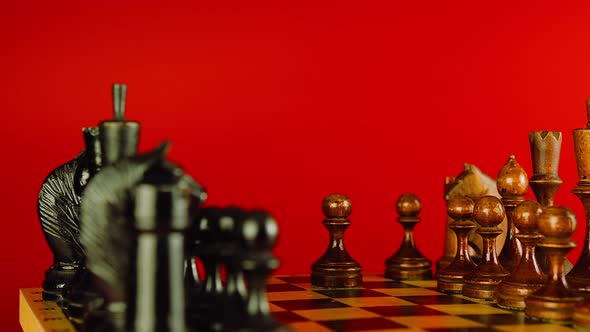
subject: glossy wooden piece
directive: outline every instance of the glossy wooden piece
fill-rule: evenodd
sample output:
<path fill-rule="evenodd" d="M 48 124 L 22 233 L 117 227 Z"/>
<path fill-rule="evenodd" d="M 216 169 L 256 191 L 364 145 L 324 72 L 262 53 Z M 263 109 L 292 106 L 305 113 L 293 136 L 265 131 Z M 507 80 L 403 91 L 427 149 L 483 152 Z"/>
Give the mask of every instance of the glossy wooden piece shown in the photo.
<path fill-rule="evenodd" d="M 529 180 L 529 184 L 534 193 L 537 200 L 542 206 L 553 206 L 555 196 L 563 181 L 558 176 L 559 163 L 562 140 L 562 133 L 555 131 L 535 131 L 529 133 L 529 138 L 532 162 L 533 170 L 533 175 Z M 549 262 L 540 248 L 535 252 L 540 268 L 547 274 L 549 267 Z M 565 265 L 565 271 L 569 272 L 573 266 L 566 258 Z"/>
<path fill-rule="evenodd" d="M 576 305 L 574 312 L 573 321 L 574 326 L 576 330 L 583 331 L 590 331 L 590 298 L 586 297 L 580 304 Z"/>
<path fill-rule="evenodd" d="M 501 252 L 499 256 L 499 262 L 510 272 L 514 271 L 519 261 L 522 254 L 522 248 L 519 242 L 515 236 L 516 231 L 512 219 L 512 213 L 515 207 L 523 201 L 528 189 L 528 177 L 524 170 L 516 160 L 514 155 L 511 155 L 506 163 L 500 171 L 497 178 L 497 183 L 498 191 L 502 198 L 501 200 L 506 212 L 508 223 L 508 235 Z"/>
<path fill-rule="evenodd" d="M 537 262 L 535 252 L 536 245 L 542 236 L 538 231 L 537 223 L 542 210 L 541 205 L 535 201 L 527 200 L 517 206 L 513 212 L 513 220 L 515 227 L 520 231 L 515 236 L 519 239 L 523 248 L 523 254 L 518 265 L 509 277 L 505 278 L 499 286 L 497 296 L 497 305 L 503 308 L 513 310 L 525 310 L 525 298 L 539 289 L 546 283 L 546 277 L 540 268 Z"/>
<path fill-rule="evenodd" d="M 579 181 L 577 185 L 572 191 L 581 201 L 585 209 L 586 223 L 586 233 L 583 248 L 578 260 L 572 269 L 567 275 L 567 279 L 571 286 L 579 291 L 583 292 L 586 296 L 590 296 L 590 202 L 590 98 L 587 103 L 589 127 L 581 129 L 577 129 L 573 130 L 574 151 L 575 153 Z"/>
<path fill-rule="evenodd" d="M 410 194 L 403 194 L 398 198 L 397 205 L 397 211 L 399 215 L 398 222 L 400 222 L 404 229 L 404 239 L 398 251 L 385 261 L 385 277 L 397 280 L 410 280 L 414 279 L 421 280 L 433 278 L 431 269 L 432 263 L 421 254 L 414 244 L 413 229 L 420 220 L 418 216 L 421 209 L 421 204 L 417 196 Z"/>
<path fill-rule="evenodd" d="M 443 255 L 436 263 L 436 273 L 437 273 L 449 265 L 453 261 L 456 250 L 456 244 L 457 242 L 454 234 L 449 227 L 449 223 L 450 224 L 448 215 L 447 214 L 445 225 L 445 241 L 444 246 Z M 447 204 L 449 190 L 453 187 L 456 181 L 456 178 L 451 176 L 446 176 L 444 180 L 444 199 Z"/>
<path fill-rule="evenodd" d="M 485 196 L 477 200 L 474 206 L 473 218 L 480 226 L 476 231 L 482 236 L 484 245 L 483 246 L 482 259 L 475 270 L 470 274 L 465 277 L 465 284 L 463 288 L 463 295 L 473 298 L 491 300 L 495 298 L 498 286 L 503 279 L 509 275 L 509 272 L 500 265 L 497 258 L 496 245 L 496 237 L 503 232 L 497 226 L 504 220 L 505 214 L 504 208 L 500 200 L 493 196 Z"/>
<path fill-rule="evenodd" d="M 533 176 L 529 179 L 529 184 L 534 193 L 537 200 L 542 206 L 553 206 L 555 196 L 563 182 L 558 175 L 559 163 L 562 140 L 562 133 L 555 131 L 535 131 L 529 133 L 529 138 L 533 171 Z"/>
<path fill-rule="evenodd" d="M 471 259 L 469 255 L 468 241 L 469 233 L 478 226 L 470 219 L 473 217 L 474 201 L 466 197 L 458 197 L 449 200 L 447 211 L 448 215 L 454 220 L 449 227 L 455 232 L 457 239 L 457 251 L 454 259 L 451 264 L 440 271 L 437 276 L 437 286 L 438 290 L 448 293 L 461 293 L 464 285 L 464 277 L 476 269 L 476 265 Z"/>
<path fill-rule="evenodd" d="M 362 280 L 361 268 L 360 264 L 350 257 L 344 246 L 344 232 L 350 224 L 348 217 L 352 209 L 350 199 L 344 195 L 336 194 L 326 196 L 321 207 L 326 218 L 323 222 L 324 226 L 328 229 L 330 236 L 328 248 L 321 258 L 312 265 L 311 284 L 316 287 L 335 288 L 339 288 L 360 287 Z"/>
<path fill-rule="evenodd" d="M 529 317 L 534 319 L 550 321 L 570 321 L 573 317 L 575 305 L 582 301 L 582 297 L 576 294 L 574 290 L 570 289 L 566 280 L 564 270 L 564 258 L 571 249 L 575 247 L 575 243 L 570 239 L 576 228 L 576 220 L 574 215 L 568 208 L 554 206 L 544 208 L 542 213 L 539 218 L 538 225 L 540 233 L 545 237 L 539 241 L 538 246 L 543 248 L 550 262 L 550 271 L 545 285 L 525 299 L 525 314 Z"/>

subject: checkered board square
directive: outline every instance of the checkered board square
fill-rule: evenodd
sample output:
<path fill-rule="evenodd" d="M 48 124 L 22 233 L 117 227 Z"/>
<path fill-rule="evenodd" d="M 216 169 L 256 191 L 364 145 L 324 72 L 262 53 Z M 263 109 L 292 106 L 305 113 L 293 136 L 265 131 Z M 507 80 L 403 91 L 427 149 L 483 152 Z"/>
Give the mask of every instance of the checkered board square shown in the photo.
<path fill-rule="evenodd" d="M 267 294 L 273 316 L 296 331 L 431 331 L 435 332 L 456 331 L 548 331 L 575 331 L 571 325 L 550 324 L 527 319 L 522 312 L 513 312 L 498 308 L 492 302 L 470 299 L 460 295 L 449 295 L 437 291 L 435 280 L 398 282 L 379 276 L 364 276 L 362 288 L 352 289 L 326 289 L 311 287 L 309 276 L 282 276 L 270 277 Z"/>

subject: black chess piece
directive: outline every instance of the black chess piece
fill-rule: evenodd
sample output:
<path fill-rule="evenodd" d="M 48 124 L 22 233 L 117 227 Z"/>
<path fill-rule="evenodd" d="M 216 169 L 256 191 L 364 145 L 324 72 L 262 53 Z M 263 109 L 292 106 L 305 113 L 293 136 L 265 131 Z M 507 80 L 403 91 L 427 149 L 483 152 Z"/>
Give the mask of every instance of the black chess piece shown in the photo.
<path fill-rule="evenodd" d="M 223 293 L 223 288 L 221 276 L 221 266 L 222 261 L 220 255 L 222 248 L 220 240 L 221 231 L 219 226 L 223 211 L 220 207 L 205 207 L 198 210 L 198 215 L 196 216 L 193 231 L 193 242 L 190 254 L 203 263 L 204 272 L 200 282 L 193 285 L 190 291 L 190 302 L 187 308 L 190 324 L 198 330 L 218 330 L 219 319 L 216 315 L 215 310 Z"/>
<path fill-rule="evenodd" d="M 289 329 L 283 326 L 271 316 L 265 291 L 266 287 L 266 282 L 272 271 L 278 267 L 279 261 L 270 251 L 275 244 L 278 236 L 278 225 L 272 217 L 263 211 L 251 211 L 240 223 L 237 229 L 240 239 L 240 250 L 237 254 L 237 260 L 246 280 L 247 292 L 244 303 L 227 323 L 226 328 L 231 331 L 289 331 Z"/>
<path fill-rule="evenodd" d="M 88 158 L 88 167 L 81 167 L 80 177 L 82 184 L 86 185 L 90 179 L 101 167 L 105 167 L 118 161 L 136 154 L 139 137 L 140 124 L 138 122 L 125 120 L 125 110 L 126 84 L 113 84 L 113 119 L 102 121 L 97 128 L 92 128 L 85 137 L 86 149 L 89 153 Z M 79 268 L 69 284 L 64 287 L 64 310 L 74 324 L 78 326 L 83 323 L 84 316 L 98 304 L 96 292 L 92 289 L 91 280 L 83 259 Z"/>
<path fill-rule="evenodd" d="M 126 325 L 128 331 L 186 331 L 188 327 L 185 317 L 185 293 L 183 281 L 184 276 L 185 242 L 186 234 L 192 221 L 189 215 L 190 189 L 187 185 L 177 181 L 161 181 L 162 174 L 155 174 L 157 178 L 149 177 L 133 189 L 132 207 L 133 211 L 133 229 L 134 239 L 132 249 L 133 264 L 130 264 L 130 278 L 128 278 L 127 309 Z"/>
<path fill-rule="evenodd" d="M 83 128 L 85 147 L 83 152 L 74 159 L 52 171 L 45 180 L 39 193 L 38 212 L 43 232 L 54 257 L 53 265 L 46 271 L 43 286 L 43 299 L 49 301 L 57 301 L 61 306 L 63 303 L 63 291 L 74 278 L 77 272 L 83 264 L 84 256 L 84 251 L 78 239 L 79 234 L 81 194 L 89 180 L 98 172 L 101 166 L 100 153 L 100 148 L 98 144 L 98 128 L 94 127 Z"/>
<path fill-rule="evenodd" d="M 237 207 L 229 207 L 225 209 L 219 225 L 220 231 L 220 240 L 222 243 L 222 249 L 220 255 L 226 270 L 226 277 L 225 294 L 227 306 L 231 308 L 242 303 L 246 295 L 246 287 L 243 272 L 239 265 L 239 261 L 237 257 L 241 250 L 238 233 L 237 231 L 244 217 L 245 212 L 241 209 Z"/>
<path fill-rule="evenodd" d="M 131 195 L 140 184 L 176 185 L 190 188 L 188 196 L 189 200 L 188 206 L 198 204 L 206 197 L 200 187 L 177 166 L 165 160 L 164 156 L 168 144 L 164 144 L 157 149 L 149 153 L 127 158 L 104 168 L 89 184 L 84 193 L 81 210 L 81 230 L 80 239 L 86 250 L 88 272 L 90 272 L 94 288 L 104 300 L 103 306 L 87 315 L 83 327 L 90 331 L 98 331 L 89 322 L 108 319 L 106 330 L 122 330 L 129 324 L 134 324 L 135 319 L 129 320 L 130 315 L 138 314 L 125 309 L 137 301 L 136 296 L 144 289 L 136 289 L 132 263 L 138 256 L 128 254 L 135 252 L 133 224 L 135 212 L 132 208 L 137 199 Z M 180 255 L 181 263 L 175 262 L 183 268 L 185 255 Z M 166 210 L 165 200 L 159 206 Z M 181 272 L 178 284 L 183 286 Z M 157 276 L 163 280 L 171 276 Z M 172 222 L 176 212 L 172 210 Z M 155 290 L 145 289 L 146 293 Z M 179 292 L 175 288 L 174 295 Z M 136 290 L 131 294 L 129 290 Z"/>

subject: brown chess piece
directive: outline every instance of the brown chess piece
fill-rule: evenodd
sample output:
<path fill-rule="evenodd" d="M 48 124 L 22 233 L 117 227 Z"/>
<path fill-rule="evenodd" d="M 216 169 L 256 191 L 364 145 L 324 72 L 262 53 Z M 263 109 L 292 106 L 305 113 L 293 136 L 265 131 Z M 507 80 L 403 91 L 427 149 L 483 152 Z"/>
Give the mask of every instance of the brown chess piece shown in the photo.
<path fill-rule="evenodd" d="M 465 196 L 475 200 L 487 195 L 499 196 L 495 180 L 485 174 L 475 165 L 466 163 L 462 172 L 456 177 L 445 177 L 445 194 L 444 198 L 447 203 L 452 198 L 461 196 Z M 455 235 L 449 227 L 452 219 L 447 216 L 447 222 L 445 243 L 443 256 L 437 263 L 437 272 L 451 263 L 455 257 L 457 240 Z M 482 238 L 476 232 L 472 232 L 468 238 L 470 258 L 476 263 L 480 261 L 483 244 Z M 499 225 L 503 232 L 497 239 L 497 250 L 500 251 L 504 244 L 506 237 L 507 221 L 505 220 Z"/>
<path fill-rule="evenodd" d="M 496 248 L 496 237 L 502 233 L 501 229 L 497 227 L 504 219 L 505 215 L 504 207 L 499 199 L 493 196 L 485 196 L 477 200 L 474 206 L 473 218 L 480 226 L 477 231 L 483 239 L 483 245 L 482 260 L 474 271 L 465 277 L 465 284 L 463 288 L 463 295 L 473 298 L 491 300 L 495 298 L 496 293 L 498 286 L 503 279 L 509 275 L 508 271 L 498 263 Z"/>
<path fill-rule="evenodd" d="M 535 255 L 535 249 L 537 242 L 543 237 L 538 232 L 537 222 L 542 211 L 541 204 L 531 200 L 526 200 L 517 206 L 513 212 L 513 221 L 515 226 L 520 232 L 514 235 L 519 239 L 523 247 L 523 254 L 518 265 L 509 277 L 505 278 L 503 282 L 499 285 L 497 296 L 497 303 L 500 307 L 513 310 L 525 310 L 525 298 L 543 286 L 546 281 L 546 277 L 541 270 L 537 262 Z"/>
<path fill-rule="evenodd" d="M 543 207 L 548 206 L 553 206 L 554 202 L 554 198 L 563 181 L 559 178 L 558 173 L 560 154 L 562 139 L 562 133 L 555 131 L 534 131 L 529 133 L 529 138 L 533 171 L 533 175 L 529 180 L 529 184 L 534 193 L 537 200 Z M 536 250 L 535 254 L 539 265 L 543 272 L 548 273 L 549 263 L 542 250 Z M 565 266 L 566 273 L 571 270 L 572 264 L 566 259 Z"/>
<path fill-rule="evenodd" d="M 502 198 L 501 200 L 506 212 L 508 223 L 508 232 L 507 237 L 499 257 L 500 264 L 510 272 L 514 271 L 519 261 L 522 254 L 522 248 L 515 236 L 516 231 L 512 219 L 512 213 L 515 207 L 523 201 L 528 189 L 528 178 L 526 173 L 512 154 L 506 163 L 499 172 L 497 179 L 497 184 L 498 190 Z"/>
<path fill-rule="evenodd" d="M 449 227 L 455 232 L 457 239 L 457 248 L 455 257 L 451 264 L 440 271 L 437 276 L 437 288 L 441 291 L 449 293 L 461 293 L 464 285 L 464 277 L 476 269 L 476 265 L 471 259 L 469 255 L 468 241 L 469 233 L 478 226 L 471 220 L 473 215 L 474 203 L 470 198 L 464 197 L 459 197 L 449 200 L 447 211 L 449 216 L 454 220 Z"/>
<path fill-rule="evenodd" d="M 589 220 L 590 212 L 590 98 L 587 102 L 588 120 L 587 128 L 573 130 L 573 134 L 574 148 L 579 179 L 577 186 L 572 191 L 581 201 L 585 209 L 586 223 L 586 231 L 583 249 L 576 263 L 572 269 L 567 275 L 567 280 L 573 288 L 586 294 L 590 294 L 590 218 Z"/>
<path fill-rule="evenodd" d="M 568 209 L 564 207 L 553 206 L 544 208 L 538 220 L 539 231 L 545 237 L 539 241 L 538 246 L 543 248 L 550 262 L 550 271 L 545 285 L 524 300 L 526 305 L 525 312 L 526 316 L 534 319 L 550 321 L 570 321 L 574 313 L 574 308 L 583 298 L 569 287 L 565 277 L 564 269 L 564 258 L 571 249 L 575 247 L 575 243 L 570 239 L 576 228 L 576 222 L 575 215 Z"/>
<path fill-rule="evenodd" d="M 347 196 L 338 194 L 327 195 L 321 207 L 326 218 L 323 223 L 330 233 L 330 239 L 328 248 L 321 258 L 312 265 L 311 282 L 312 286 L 331 288 L 345 288 L 360 287 L 362 282 L 361 267 L 355 260 L 353 260 L 345 249 L 343 240 L 344 232 L 350 224 L 348 217 L 351 212 L 351 201 Z"/>
<path fill-rule="evenodd" d="M 401 246 L 396 253 L 386 260 L 386 264 L 385 277 L 397 280 L 416 280 L 432 279 L 431 262 L 422 255 L 414 245 L 413 229 L 420 220 L 418 216 L 421 209 L 421 204 L 417 196 L 410 194 L 403 194 L 398 198 L 397 205 L 397 211 L 400 216 L 397 220 L 401 223 L 404 229 L 404 238 Z"/>
<path fill-rule="evenodd" d="M 457 242 L 453 232 L 449 229 L 449 219 L 448 215 L 446 216 L 445 241 L 443 255 L 436 263 L 436 273 L 437 273 L 449 265 L 453 260 L 455 255 Z M 456 178 L 451 176 L 446 176 L 444 180 L 444 194 L 445 202 L 449 203 L 448 202 L 448 194 L 450 190 L 456 183 Z"/>

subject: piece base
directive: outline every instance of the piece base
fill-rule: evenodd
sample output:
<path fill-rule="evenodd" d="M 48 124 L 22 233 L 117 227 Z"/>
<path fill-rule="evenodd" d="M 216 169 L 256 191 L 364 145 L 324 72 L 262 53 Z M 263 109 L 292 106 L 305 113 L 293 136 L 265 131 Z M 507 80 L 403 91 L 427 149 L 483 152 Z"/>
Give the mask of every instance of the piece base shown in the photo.
<path fill-rule="evenodd" d="M 525 302 L 525 298 L 532 294 L 543 286 L 542 284 L 535 285 L 531 284 L 518 284 L 504 281 L 499 285 L 498 290 L 496 296 L 496 302 L 498 306 L 505 309 L 523 311 L 526 306 Z"/>
<path fill-rule="evenodd" d="M 355 262 L 345 262 L 341 263 L 317 263 L 312 265 L 312 272 L 310 277 L 312 286 L 326 288 L 353 288 L 360 287 L 362 283 L 361 267 Z"/>
<path fill-rule="evenodd" d="M 581 297 L 553 298 L 533 295 L 527 297 L 525 301 L 526 307 L 524 311 L 526 316 L 532 319 L 537 320 L 551 322 L 570 322 L 573 320 L 575 305 L 583 300 Z"/>

